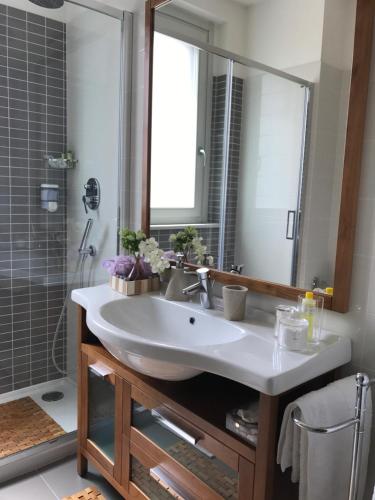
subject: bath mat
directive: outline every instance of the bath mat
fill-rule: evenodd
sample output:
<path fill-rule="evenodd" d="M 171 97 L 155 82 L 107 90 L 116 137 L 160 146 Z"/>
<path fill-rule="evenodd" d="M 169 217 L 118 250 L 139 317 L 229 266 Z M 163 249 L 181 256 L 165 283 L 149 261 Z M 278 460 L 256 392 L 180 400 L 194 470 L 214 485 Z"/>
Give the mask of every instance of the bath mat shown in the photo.
<path fill-rule="evenodd" d="M 32 447 L 41 443 L 55 439 L 65 434 L 65 432 L 42 408 L 29 397 L 25 397 L 8 403 L 0 404 L 0 459 Z"/>
<path fill-rule="evenodd" d="M 105 498 L 100 492 L 100 491 L 93 487 L 89 487 L 72 495 L 65 497 L 62 498 L 62 500 L 105 500 Z"/>

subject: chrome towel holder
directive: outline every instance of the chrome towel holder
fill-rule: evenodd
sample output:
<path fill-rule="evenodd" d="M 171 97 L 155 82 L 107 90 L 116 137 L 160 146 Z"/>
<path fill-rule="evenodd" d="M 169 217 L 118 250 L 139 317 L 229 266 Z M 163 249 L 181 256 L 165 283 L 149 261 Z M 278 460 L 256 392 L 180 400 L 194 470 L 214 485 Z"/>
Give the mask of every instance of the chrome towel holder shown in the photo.
<path fill-rule="evenodd" d="M 292 410 L 291 417 L 296 425 L 305 431 L 322 434 L 328 434 L 336 432 L 352 426 L 354 426 L 353 446 L 352 451 L 351 473 L 349 487 L 349 493 L 348 500 L 359 500 L 358 496 L 359 484 L 359 477 L 362 449 L 365 421 L 367 391 L 371 384 L 375 383 L 375 379 L 370 379 L 365 373 L 357 373 L 356 378 L 356 399 L 354 417 L 332 426 L 324 427 L 314 427 L 300 420 L 300 410 L 296 408 Z"/>

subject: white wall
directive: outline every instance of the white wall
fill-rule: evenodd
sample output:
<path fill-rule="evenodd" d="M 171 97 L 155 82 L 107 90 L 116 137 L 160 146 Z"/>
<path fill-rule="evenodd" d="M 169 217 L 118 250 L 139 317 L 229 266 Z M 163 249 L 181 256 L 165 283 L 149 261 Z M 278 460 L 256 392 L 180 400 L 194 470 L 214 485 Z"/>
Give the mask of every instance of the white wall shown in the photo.
<path fill-rule="evenodd" d="M 215 27 L 212 43 L 221 48 L 246 56 L 246 43 L 248 30 L 247 19 L 247 7 L 231 1 L 225 0 L 174 0 L 173 4 L 185 9 L 214 23 Z"/>
<path fill-rule="evenodd" d="M 298 283 L 300 287 L 310 287 L 312 280 L 315 276 L 326 282 L 326 286 L 331 286 L 333 282 L 342 176 L 349 95 L 355 19 L 355 0 L 331 0 L 325 2 L 321 63 L 319 79 L 314 88 L 313 101 L 313 115 L 310 148 L 305 195 L 303 228 Z"/>
<path fill-rule="evenodd" d="M 323 20 L 325 0 L 265 0 L 248 7 L 248 41 L 247 45 L 248 51 L 247 57 L 260 61 L 265 64 L 280 69 L 298 66 L 320 60 L 323 29 Z"/>

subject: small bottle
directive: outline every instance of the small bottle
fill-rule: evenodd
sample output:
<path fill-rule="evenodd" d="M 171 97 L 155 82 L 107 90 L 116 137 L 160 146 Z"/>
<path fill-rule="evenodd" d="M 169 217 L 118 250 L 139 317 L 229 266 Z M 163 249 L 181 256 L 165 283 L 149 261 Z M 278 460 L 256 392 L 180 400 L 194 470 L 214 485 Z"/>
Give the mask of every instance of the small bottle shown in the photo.
<path fill-rule="evenodd" d="M 308 341 L 312 342 L 314 335 L 314 315 L 316 307 L 316 301 L 314 300 L 314 296 L 313 292 L 307 291 L 304 297 L 301 302 L 301 311 L 303 316 L 308 322 Z"/>
<path fill-rule="evenodd" d="M 294 312 L 288 317 L 280 318 L 278 341 L 279 346 L 287 350 L 303 352 L 307 350 L 309 324 L 308 320 L 300 316 L 298 312 Z"/>

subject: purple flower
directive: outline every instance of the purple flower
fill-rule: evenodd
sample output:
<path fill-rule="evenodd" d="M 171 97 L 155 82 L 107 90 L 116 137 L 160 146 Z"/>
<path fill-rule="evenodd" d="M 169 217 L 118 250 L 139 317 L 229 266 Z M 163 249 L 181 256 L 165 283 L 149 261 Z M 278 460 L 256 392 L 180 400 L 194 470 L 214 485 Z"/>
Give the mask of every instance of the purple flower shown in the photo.
<path fill-rule="evenodd" d="M 115 276 L 127 277 L 134 265 L 135 260 L 133 257 L 120 255 L 113 258 L 102 261 L 102 267 L 107 270 L 110 275 Z"/>
<path fill-rule="evenodd" d="M 113 259 L 107 259 L 102 261 L 102 267 L 107 270 L 108 273 L 113 276 L 115 275 L 115 260 Z"/>
<path fill-rule="evenodd" d="M 115 257 L 115 262 L 114 269 L 115 275 L 123 277 L 127 277 L 132 269 L 134 265 L 135 260 L 133 257 L 129 256 L 124 256 L 120 255 Z"/>
<path fill-rule="evenodd" d="M 175 252 L 173 250 L 169 250 L 164 252 L 164 257 L 167 259 L 172 260 L 176 260 L 177 258 Z"/>
<path fill-rule="evenodd" d="M 133 269 L 136 263 L 136 259 L 132 256 L 124 256 L 120 255 L 113 258 L 102 261 L 102 267 L 107 270 L 110 275 L 125 278 L 127 278 Z M 138 261 L 139 270 L 141 277 L 140 279 L 145 279 L 152 276 L 152 272 L 150 264 L 145 262 L 143 258 L 139 258 Z"/>

